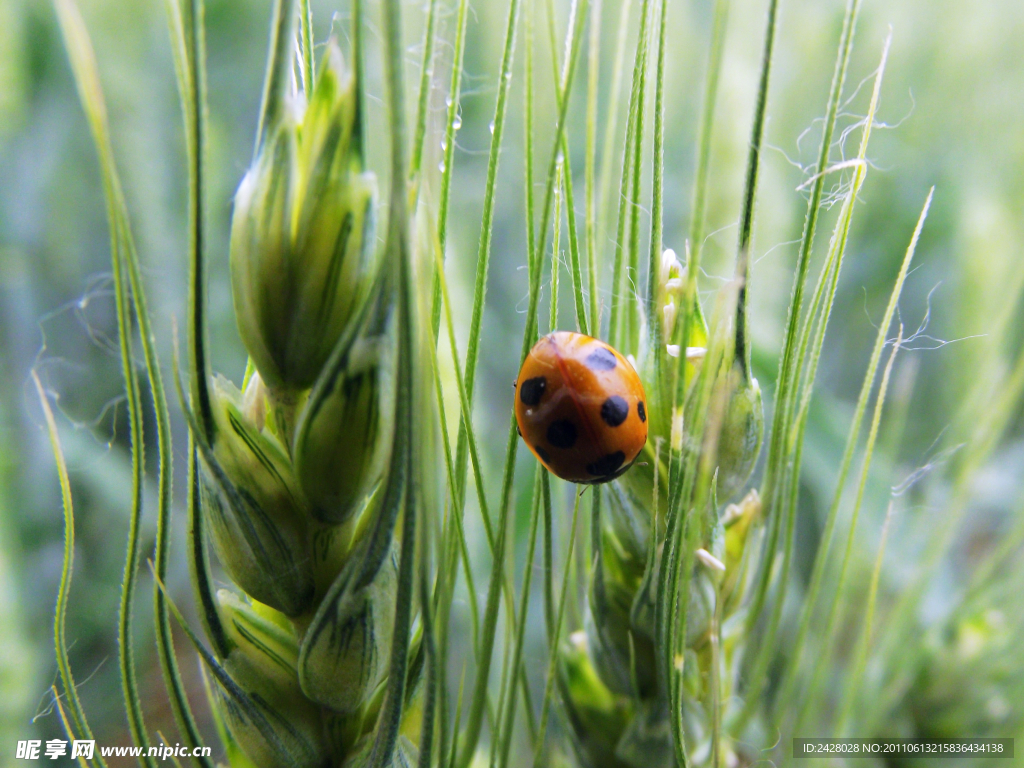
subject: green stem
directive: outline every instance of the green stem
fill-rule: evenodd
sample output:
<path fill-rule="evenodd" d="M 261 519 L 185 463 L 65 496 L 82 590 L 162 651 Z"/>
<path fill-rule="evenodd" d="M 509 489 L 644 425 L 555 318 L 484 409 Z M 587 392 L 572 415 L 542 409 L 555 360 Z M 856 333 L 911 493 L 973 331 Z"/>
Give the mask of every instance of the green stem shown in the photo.
<path fill-rule="evenodd" d="M 562 135 L 562 156 L 559 169 L 566 196 L 566 212 L 570 257 L 570 270 L 578 330 L 585 335 L 590 335 L 592 324 L 588 322 L 587 308 L 584 300 L 579 240 L 577 233 L 571 164 L 570 160 L 571 156 L 567 134 Z M 562 76 L 559 71 L 557 56 L 557 47 L 553 1 L 548 0 L 546 17 L 552 56 L 556 105 L 561 106 L 562 96 L 560 89 Z M 556 198 L 555 227 L 556 231 L 554 251 L 556 262 L 560 243 L 558 228 L 560 223 L 559 202 Z M 570 23 L 567 33 L 571 35 L 573 30 L 573 22 L 577 9 L 576 0 L 572 0 L 569 17 Z M 557 303 L 557 290 L 556 283 L 552 283 L 552 307 Z M 551 331 L 557 330 L 557 323 L 551 321 Z M 562 189 L 562 183 L 557 183 L 556 188 Z M 558 271 L 553 267 L 552 275 Z M 567 40 L 567 45 L 572 41 Z"/>
<path fill-rule="evenodd" d="M 556 169 L 556 178 L 554 202 L 554 220 L 553 225 L 550 288 L 549 327 L 553 331 L 557 330 L 558 320 L 558 306 L 559 280 L 561 264 L 560 256 L 561 220 L 561 200 L 562 178 L 564 174 L 564 163 L 560 160 Z"/>
<path fill-rule="evenodd" d="M 623 65 L 628 37 L 629 20 L 632 13 L 633 0 L 623 0 L 620 10 L 617 39 L 612 68 L 612 81 L 608 97 L 608 108 L 603 137 L 597 198 L 597 225 L 596 240 L 598 244 L 603 244 L 607 236 L 608 224 L 607 220 L 609 196 L 611 185 L 618 114 L 618 107 L 621 96 Z M 600 281 L 595 276 L 592 288 L 596 291 Z M 600 325 L 595 328 L 595 333 L 600 333 Z M 627 111 L 627 120 L 631 111 Z"/>
<path fill-rule="evenodd" d="M 836 722 L 836 735 L 841 738 L 847 732 L 846 727 L 851 718 L 857 695 L 861 690 L 865 676 L 869 647 L 873 629 L 878 589 L 885 550 L 893 512 L 894 504 L 890 501 L 883 525 L 877 554 L 868 591 L 868 599 L 862 626 L 854 654 L 854 660 L 846 685 Z"/>
<path fill-rule="evenodd" d="M 527 251 L 528 259 L 532 261 L 536 246 L 536 237 L 534 229 L 535 207 L 534 202 L 534 114 L 533 109 L 534 97 L 533 93 L 534 83 L 533 69 L 534 55 L 533 20 L 533 2 L 527 6 L 524 24 L 525 44 L 524 79 L 524 181 Z"/>
<path fill-rule="evenodd" d="M 189 334 L 190 378 L 193 400 L 198 407 L 203 440 L 212 440 L 214 432 L 206 354 L 204 248 L 205 181 L 204 162 L 206 134 L 206 101 L 205 6 L 203 0 L 189 0 L 181 9 L 180 22 L 171 26 L 182 31 L 176 50 L 184 57 L 178 65 L 182 107 L 185 126 L 189 184 Z M 172 492 L 172 436 L 168 409 L 136 253 L 125 214 L 128 262 L 140 333 L 156 415 L 159 463 L 159 500 L 154 567 L 158 581 L 166 581 L 169 558 Z M 194 751 L 204 743 L 191 710 L 175 653 L 169 612 L 163 592 L 154 584 L 154 607 L 158 654 L 175 721 L 183 740 Z M 214 762 L 205 757 L 196 759 L 197 764 L 211 768 Z"/>
<path fill-rule="evenodd" d="M 130 731 L 139 746 L 148 747 L 148 739 L 135 678 L 131 625 L 132 606 L 138 559 L 139 521 L 141 517 L 144 468 L 144 446 L 139 385 L 132 352 L 132 319 L 130 302 L 133 296 L 157 420 L 158 455 L 160 468 L 159 487 L 159 514 L 166 516 L 170 501 L 170 443 L 169 420 L 160 377 L 136 254 L 128 222 L 127 208 L 121 190 L 111 145 L 105 105 L 94 54 L 83 20 L 72 2 L 60 0 L 56 7 L 83 108 L 87 117 L 99 158 L 110 231 L 118 329 L 131 435 L 133 476 L 133 501 L 119 619 L 120 659 L 123 689 Z M 83 730 L 76 714 L 73 710 L 79 730 Z M 147 765 L 156 762 L 146 757 Z"/>
<path fill-rule="evenodd" d="M 481 333 L 491 250 L 498 165 L 512 77 L 512 67 L 516 41 L 516 32 L 521 0 L 513 0 L 510 4 L 498 86 L 498 92 L 493 123 L 494 127 L 490 146 L 480 234 L 477 257 L 473 302 L 465 368 L 466 388 L 469 406 L 472 406 L 475 392 L 475 378 L 479 352 L 479 341 Z M 456 450 L 456 463 L 458 487 L 461 491 L 465 484 L 467 439 L 466 430 L 470 411 L 460 419 Z"/>
<path fill-rule="evenodd" d="M 268 63 L 265 76 L 253 158 L 254 162 L 267 138 L 269 131 L 273 129 L 283 110 L 292 71 L 292 54 L 294 42 L 294 27 L 296 12 L 295 0 L 275 0 L 272 18 L 268 55 Z"/>
<path fill-rule="evenodd" d="M 629 233 L 628 268 L 627 275 L 631 284 L 639 281 L 639 271 L 640 205 L 643 162 L 644 122 L 648 60 L 649 34 L 647 26 L 650 21 L 650 12 L 645 12 L 641 18 L 641 41 L 639 48 L 641 54 L 634 75 L 638 84 L 637 109 L 635 120 L 631 190 L 628 197 L 629 209 Z M 624 349 L 637 351 L 639 347 L 640 306 L 641 298 L 635 289 L 632 300 L 628 302 L 623 319 L 626 323 Z M 648 0 L 644 0 L 644 4 L 648 5 Z"/>
<path fill-rule="evenodd" d="M 425 653 L 425 678 L 423 692 L 422 716 L 419 747 L 418 768 L 431 768 L 435 726 L 435 716 L 439 695 L 439 669 L 430 591 L 429 562 L 430 557 L 429 526 L 423 525 L 419 541 L 419 575 L 418 579 L 419 589 L 420 614 L 423 628 L 422 642 Z"/>
<path fill-rule="evenodd" d="M 521 665 L 531 590 L 531 584 L 540 508 L 541 473 L 547 471 L 538 466 L 535 478 L 527 544 L 527 551 L 520 594 L 520 599 L 511 666 L 514 675 Z M 518 687 L 513 685 L 509 692 L 509 701 L 504 705 L 505 721 L 502 728 L 496 736 L 496 741 L 500 743 L 498 759 L 495 763 L 493 752 L 491 764 L 492 768 L 496 765 L 500 768 L 506 768 L 512 739 Z M 530 701 L 525 701 L 526 706 L 530 707 Z"/>
<path fill-rule="evenodd" d="M 667 402 L 663 372 L 666 351 L 661 314 L 659 308 L 660 300 L 658 283 L 663 245 L 663 199 L 664 153 L 664 88 L 666 13 L 666 2 L 661 0 L 656 72 L 654 130 L 652 200 L 646 308 L 649 346 L 648 354 L 653 356 L 654 366 L 654 383 L 658 402 L 663 404 Z"/>
<path fill-rule="evenodd" d="M 496 544 L 485 612 L 482 640 L 483 657 L 478 668 L 464 739 L 457 763 L 460 768 L 466 768 L 470 763 L 479 737 L 488 686 L 488 678 L 498 613 L 498 600 L 505 573 L 505 543 L 518 441 L 515 418 L 511 415 L 506 446 L 506 454 L 499 508 L 498 537 Z M 570 53 L 561 90 L 564 95 L 560 108 L 548 168 L 548 178 L 542 210 L 541 224 L 538 230 L 537 249 L 530 257 L 530 284 L 529 301 L 520 357 L 520 365 L 532 347 L 536 334 L 540 276 L 541 248 L 545 240 L 544 234 L 551 221 L 556 171 L 575 66 L 578 57 L 581 22 L 585 20 L 588 1 L 582 0 L 573 33 Z"/>
<path fill-rule="evenodd" d="M 423 43 L 423 54 L 420 67 L 421 72 L 417 104 L 417 115 L 415 124 L 409 170 L 409 179 L 418 190 L 426 128 L 430 92 L 433 79 L 433 55 L 436 33 L 436 24 L 439 0 L 430 0 Z"/>
<path fill-rule="evenodd" d="M 824 669 L 824 664 L 831 654 L 831 646 L 839 607 L 843 600 L 846 581 L 858 521 L 873 455 L 883 408 L 893 365 L 903 339 L 903 329 L 902 324 L 882 377 L 867 440 L 857 492 L 847 534 L 846 545 L 823 634 L 822 646 L 819 650 L 808 685 L 804 692 L 794 728 L 794 733 L 802 732 L 802 726 L 806 721 L 811 703 L 816 702 Z M 869 372 L 870 380 L 869 386 L 874 384 L 874 369 Z M 887 332 L 889 326 L 883 326 Z"/>
<path fill-rule="evenodd" d="M 717 463 L 717 441 L 727 394 L 716 388 L 723 370 L 728 370 L 732 362 L 731 339 L 718 332 L 709 341 L 707 353 L 697 380 L 692 409 L 689 403 L 687 413 L 692 422 L 686 427 L 690 435 L 699 440 L 699 451 L 677 450 L 680 458 L 676 476 L 680 478 L 679 491 L 670 498 L 669 514 L 671 538 L 667 535 L 663 555 L 662 572 L 659 577 L 656 619 L 664 675 L 669 687 L 670 716 L 676 760 L 683 767 L 688 761 L 683 720 L 682 675 L 675 665 L 676 656 L 684 653 L 688 619 L 687 610 L 695 553 L 707 535 L 709 524 L 706 515 L 711 497 L 712 476 Z M 734 294 L 722 291 L 719 296 L 713 328 L 728 328 L 725 310 Z"/>
<path fill-rule="evenodd" d="M 315 81 L 314 44 L 312 28 L 312 14 L 309 0 L 300 0 L 300 24 L 303 90 L 308 99 L 312 96 Z"/>
<path fill-rule="evenodd" d="M 546 635 L 549 643 L 553 642 L 554 634 L 554 619 L 555 615 L 553 569 L 554 546 L 553 537 L 553 514 L 550 484 L 550 474 L 545 472 L 542 476 L 542 496 L 544 519 L 544 558 L 543 562 L 544 584 L 544 603 Z"/>
<path fill-rule="evenodd" d="M 720 768 L 721 764 L 722 709 L 721 696 L 721 647 L 722 595 L 720 582 L 716 582 L 715 589 L 715 606 L 711 628 L 711 697 L 712 719 L 712 768 Z"/>
<path fill-rule="evenodd" d="M 797 387 L 796 344 L 809 265 L 819 213 L 825 175 L 820 172 L 814 183 L 808 204 L 789 306 L 784 344 L 777 378 L 778 386 L 762 494 L 765 508 L 763 514 L 768 521 L 769 531 L 747 621 L 747 635 L 751 634 L 762 610 L 769 586 L 781 522 L 779 487 L 786 468 L 786 442 L 792 420 Z M 836 119 L 851 54 L 856 20 L 861 0 L 848 0 L 827 106 L 817 168 L 821 171 L 827 168 Z M 780 584 L 786 584 L 784 573 Z"/>
<path fill-rule="evenodd" d="M 583 280 L 580 249 L 577 231 L 572 175 L 567 137 L 563 136 L 564 170 L 563 179 L 566 198 L 566 216 L 568 227 L 568 234 L 574 303 L 577 326 L 580 332 L 585 335 L 590 335 L 593 324 L 588 318 L 588 308 L 583 295 Z"/>
<path fill-rule="evenodd" d="M 860 420 L 866 408 L 870 385 L 867 392 L 863 389 L 857 405 L 857 415 L 845 448 L 836 490 L 827 516 L 821 542 L 815 555 L 811 578 L 801 614 L 790 660 L 780 685 L 781 701 L 789 701 L 796 681 L 796 668 L 809 627 L 811 614 L 815 607 L 822 587 L 825 566 L 829 559 L 841 497 L 860 431 Z M 854 206 L 865 177 L 865 166 L 861 165 L 855 171 L 850 193 L 841 210 L 836 237 L 830 249 L 829 258 L 812 298 L 808 317 L 814 316 L 821 301 L 823 284 L 829 283 L 829 290 L 818 326 L 809 365 L 801 365 L 805 370 L 801 405 L 797 420 L 797 442 L 802 440 L 829 313 L 833 302 Z M 889 47 L 887 41 L 878 69 L 857 159 L 864 164 L 873 121 L 879 100 L 881 84 Z M 802 335 L 798 359 L 805 360 L 812 323 L 806 322 Z M 829 264 L 833 264 L 831 278 L 825 276 Z M 876 338 L 876 353 L 880 355 L 881 348 Z M 789 515 L 794 514 L 795 501 Z"/>
<path fill-rule="evenodd" d="M 588 47 L 588 73 L 585 174 L 585 207 L 586 211 L 585 230 L 590 297 L 589 314 L 591 333 L 597 337 L 600 333 L 599 287 L 599 275 L 597 263 L 597 217 L 595 189 L 596 136 L 600 51 L 600 41 L 602 6 L 602 0 L 593 0 L 591 8 L 590 29 L 590 37 Z"/>
<path fill-rule="evenodd" d="M 453 175 L 455 136 L 454 123 L 460 107 L 460 94 L 465 46 L 467 9 L 468 0 L 460 0 L 456 28 L 455 52 L 448 101 L 448 108 L 443 149 L 443 169 L 441 177 L 441 191 L 437 217 L 438 238 L 443 256 L 446 248 L 447 223 L 451 181 Z M 441 304 L 439 274 L 435 272 L 432 293 L 432 327 L 435 344 L 439 331 Z"/>
<path fill-rule="evenodd" d="M 568 587 L 570 581 L 569 574 L 572 562 L 578 520 L 579 504 L 582 491 L 577 488 L 574 505 L 571 527 L 568 539 L 568 548 L 565 562 L 557 615 L 549 645 L 549 656 L 538 737 L 535 741 L 532 765 L 537 766 L 545 740 L 546 728 L 553 697 L 553 687 L 557 672 L 556 667 Z"/>
<path fill-rule="evenodd" d="M 166 0 L 184 125 L 189 187 L 188 214 L 189 270 L 188 304 L 189 308 L 187 330 L 189 358 L 189 377 L 192 406 L 196 413 L 202 439 L 212 444 L 215 429 L 209 386 L 210 377 L 208 368 L 205 291 L 205 198 L 206 88 L 204 4 L 201 0 Z"/>
<path fill-rule="evenodd" d="M 690 259 L 688 265 L 688 275 L 696 276 L 696 270 L 699 266 L 704 242 L 707 192 L 716 99 L 729 9 L 729 0 L 714 0 L 712 30 L 697 143 L 697 162 L 694 180 L 694 189 L 689 229 Z M 774 34 L 774 11 L 777 0 L 771 0 L 768 27 L 765 43 L 765 54 L 762 60 L 761 83 L 755 115 L 754 141 L 760 142 L 759 126 L 763 124 L 771 41 Z M 748 187 L 744 199 L 745 204 L 753 199 L 750 183 L 750 165 L 748 160 Z M 756 163 L 757 152 L 753 143 L 749 157 Z"/>
<path fill-rule="evenodd" d="M 74 557 L 74 515 L 69 476 L 54 417 L 45 392 L 34 368 L 30 373 L 46 419 L 47 429 L 57 469 L 61 491 L 64 516 L 64 544 L 62 569 L 56 604 L 54 626 L 54 639 L 57 667 L 76 729 L 83 739 L 94 739 L 80 699 L 67 652 L 65 623 Z M 99 762 L 105 768 L 105 761 L 99 756 Z M 58 8 L 64 13 L 64 8 Z"/>
<path fill-rule="evenodd" d="M 407 192 L 404 182 L 407 177 L 401 10 L 400 0 L 385 0 L 383 12 L 384 68 L 391 128 L 390 139 L 391 180 L 387 253 L 394 255 L 387 268 L 397 271 L 399 362 L 397 376 L 396 443 L 391 472 L 398 471 L 398 477 L 389 480 L 384 503 L 402 509 L 401 549 L 386 697 L 379 718 L 369 765 L 378 768 L 391 764 L 404 708 L 413 600 L 417 511 L 422 499 L 418 474 L 424 446 L 420 444 L 421 430 L 418 426 L 413 400 L 418 385 L 413 367 L 418 359 L 414 322 L 416 317 L 412 257 L 408 218 Z"/>
<path fill-rule="evenodd" d="M 759 86 L 746 173 L 737 253 L 736 276 L 741 279 L 737 306 L 735 356 L 741 366 L 747 383 L 751 377 L 751 349 L 749 340 L 748 288 L 750 277 L 750 252 L 760 156 L 764 133 L 769 82 L 779 0 L 771 0 L 769 7 L 763 54 L 761 76 Z"/>
<path fill-rule="evenodd" d="M 144 437 L 139 402 L 140 398 L 138 376 L 134 366 L 130 301 L 124 276 L 120 237 L 117 233 L 118 244 L 113 253 L 115 290 L 124 383 L 128 406 L 128 415 L 132 462 L 132 505 L 129 520 L 128 542 L 123 572 L 118 623 L 119 662 L 129 730 L 136 745 L 148 750 L 149 740 L 138 690 L 133 632 L 133 612 L 139 562 L 140 526 L 143 501 L 144 467 Z M 111 219 L 111 229 L 116 232 L 120 229 L 116 219 Z M 155 760 L 145 759 L 145 764 L 155 767 Z"/>
<path fill-rule="evenodd" d="M 455 492 L 456 506 L 455 514 L 461 516 L 463 512 L 469 445 L 473 430 L 471 420 L 479 337 L 482 329 L 482 315 L 485 301 L 499 157 L 511 82 L 512 67 L 520 0 L 513 0 L 509 13 L 494 120 L 478 255 L 473 310 L 465 368 L 465 401 L 461 410 L 455 458 L 456 478 Z M 443 253 L 450 179 L 454 148 L 454 126 L 458 113 L 459 82 L 465 38 L 465 1 L 460 6 L 456 47 L 457 51 L 449 109 L 445 149 L 445 168 L 442 180 L 442 206 L 439 215 L 439 234 Z M 434 319 L 435 339 L 440 320 L 442 271 L 435 267 L 434 298 Z M 486 505 L 482 504 L 481 509 L 492 555 L 499 544 L 494 536 Z M 506 577 L 502 584 L 509 612 L 514 611 L 513 588 Z M 485 488 L 479 478 L 479 464 L 476 463 L 478 498 L 483 498 Z M 521 684 L 528 690 L 525 674 L 520 677 Z M 478 711 L 471 707 L 471 723 Z"/>
<path fill-rule="evenodd" d="M 629 196 L 631 179 L 634 173 L 635 146 L 642 105 L 640 95 L 642 91 L 641 80 L 646 44 L 647 24 L 649 12 L 649 0 L 642 0 L 639 32 L 634 61 L 632 85 L 628 111 L 625 142 L 624 141 L 622 172 L 620 181 L 619 203 L 612 278 L 608 340 L 614 347 L 622 348 L 621 308 L 623 293 L 625 289 L 625 273 L 626 269 L 625 250 L 627 215 L 632 204 Z"/>

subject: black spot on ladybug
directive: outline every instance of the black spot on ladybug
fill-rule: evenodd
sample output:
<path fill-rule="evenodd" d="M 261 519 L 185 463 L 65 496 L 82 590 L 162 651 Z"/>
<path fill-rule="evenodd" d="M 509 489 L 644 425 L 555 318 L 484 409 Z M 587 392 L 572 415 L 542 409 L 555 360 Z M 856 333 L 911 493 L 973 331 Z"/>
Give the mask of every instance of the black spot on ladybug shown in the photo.
<path fill-rule="evenodd" d="M 628 416 L 629 408 L 627 401 L 622 397 L 618 395 L 612 395 L 603 402 L 601 409 L 601 417 L 605 423 L 612 427 L 616 427 L 622 424 Z"/>
<path fill-rule="evenodd" d="M 550 424 L 547 431 L 547 439 L 550 444 L 556 448 L 567 449 L 571 448 L 575 443 L 577 435 L 577 430 L 575 424 L 565 419 L 561 419 Z"/>
<path fill-rule="evenodd" d="M 646 422 L 647 417 L 646 414 L 646 410 L 643 400 L 637 402 L 637 411 L 641 422 Z"/>
<path fill-rule="evenodd" d="M 618 363 L 615 356 L 607 347 L 600 347 L 587 355 L 584 362 L 589 369 L 597 371 L 605 371 L 614 369 Z"/>
<path fill-rule="evenodd" d="M 543 395 L 546 388 L 546 377 L 540 376 L 523 381 L 519 389 L 520 399 L 526 406 L 534 406 L 538 405 Z"/>
<path fill-rule="evenodd" d="M 592 475 L 601 477 L 613 474 L 620 468 L 625 459 L 625 454 L 621 451 L 617 451 L 606 455 L 597 461 L 587 465 L 587 471 Z"/>
<path fill-rule="evenodd" d="M 547 463 L 550 459 L 549 455 L 543 447 L 539 445 L 535 445 L 534 449 L 541 460 Z"/>

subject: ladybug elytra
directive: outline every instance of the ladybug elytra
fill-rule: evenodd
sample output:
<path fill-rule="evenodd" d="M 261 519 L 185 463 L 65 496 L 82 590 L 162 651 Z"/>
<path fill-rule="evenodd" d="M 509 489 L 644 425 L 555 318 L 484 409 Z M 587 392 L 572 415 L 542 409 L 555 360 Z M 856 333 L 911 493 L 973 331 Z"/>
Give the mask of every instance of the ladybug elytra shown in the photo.
<path fill-rule="evenodd" d="M 546 335 L 535 344 L 523 364 L 516 383 L 515 414 L 520 433 L 530 450 L 545 467 L 559 477 L 572 482 L 592 484 L 607 482 L 620 476 L 630 467 L 645 444 L 648 431 L 645 393 L 639 377 L 631 364 L 613 348 L 599 340 L 579 333 L 559 331 Z"/>

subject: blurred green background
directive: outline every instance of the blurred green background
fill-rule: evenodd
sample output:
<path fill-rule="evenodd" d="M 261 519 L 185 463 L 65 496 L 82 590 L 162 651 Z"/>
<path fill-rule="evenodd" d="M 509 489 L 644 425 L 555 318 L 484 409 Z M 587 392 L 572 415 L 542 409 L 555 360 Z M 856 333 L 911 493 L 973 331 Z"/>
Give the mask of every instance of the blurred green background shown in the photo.
<path fill-rule="evenodd" d="M 827 339 L 805 457 L 797 579 L 807 573 L 874 333 L 922 203 L 933 184 L 935 199 L 899 309 L 908 333 L 922 331 L 896 363 L 893 390 L 858 539 L 857 579 L 870 567 L 890 489 L 926 466 L 926 478 L 899 497 L 882 594 L 894 594 L 912 576 L 921 532 L 949 489 L 944 470 L 973 424 L 958 408 L 985 365 L 1009 366 L 1024 341 L 1024 322 L 1018 307 L 1006 341 L 989 336 L 1024 268 L 1024 4 L 1013 0 L 864 1 L 841 126 L 854 126 L 866 110 L 869 87 L 854 89 L 874 72 L 888 31 L 893 37 L 871 162 Z M 130 495 L 130 470 L 111 288 L 108 233 L 95 153 L 77 98 L 51 5 L 40 0 L 0 0 L 0 766 L 12 761 L 16 740 L 59 735 L 47 688 L 53 683 L 52 614 L 61 564 L 62 520 L 56 472 L 28 372 L 35 366 L 54 399 L 75 493 L 78 538 L 68 628 L 72 662 L 100 744 L 128 744 L 117 678 L 116 613 Z M 98 54 L 118 162 L 146 275 L 166 375 L 170 375 L 172 319 L 185 317 L 185 190 L 183 136 L 163 5 L 159 0 L 78 0 Z M 755 372 L 770 398 L 806 200 L 798 190 L 815 155 L 843 8 L 840 0 L 783 0 L 756 219 L 752 298 Z M 234 325 L 227 273 L 227 233 L 233 192 L 250 160 L 266 46 L 270 0 L 207 0 L 210 94 L 210 324 L 216 369 L 239 380 L 246 361 Z M 503 151 L 475 418 L 482 435 L 504 434 L 526 298 L 521 39 Z M 449 234 L 449 274 L 464 351 L 506 2 L 476 0 L 470 16 Z M 766 2 L 733 0 L 717 111 L 702 292 L 709 297 L 730 276 Z M 668 0 L 665 244 L 682 253 L 690 208 L 696 127 L 710 24 L 710 0 Z M 968 519 L 934 584 L 922 620 L 941 627 L 971 567 L 1020 517 L 1024 469 L 1024 432 L 1018 407 L 1008 431 L 972 484 Z M 1024 717 L 1020 702 L 999 702 L 981 690 L 980 677 L 952 683 L 924 669 L 903 710 L 932 724 L 951 717 L 954 728 L 1001 730 Z M 138 662 L 150 727 L 173 732 L 153 652 L 146 564 L 136 619 Z M 444 0 L 425 167 L 436 169 L 454 33 L 454 3 Z M 538 170 L 547 162 L 553 123 L 550 54 L 537 3 Z M 600 116 L 617 109 L 622 132 L 626 103 L 608 98 L 620 0 L 605 0 Z M 569 124 L 579 206 L 582 199 L 585 69 L 581 66 Z M 406 2 L 407 84 L 416 83 L 425 2 Z M 316 40 L 346 36 L 347 3 L 314 2 Z M 376 10 L 370 3 L 370 122 L 383 123 Z M 179 492 L 171 589 L 182 606 L 191 608 L 183 552 L 183 502 Z M 976 685 L 981 725 L 949 709 Z M 177 489 L 184 488 L 185 428 L 176 412 Z M 1020 693 L 1024 651 L 1017 650 L 1000 667 Z M 485 445 L 489 476 L 500 475 L 501 438 Z M 545 658 L 539 612 L 527 660 Z M 1005 619 L 1020 634 L 1020 603 L 1004 597 Z M 600 243 L 604 284 L 609 280 L 612 242 Z M 154 504 L 148 504 L 143 552 L 151 549 Z M 371 164 L 386 178 L 382 147 L 371 145 Z M 186 652 L 185 674 L 198 694 L 197 666 Z M 819 227 L 818 258 L 827 244 L 832 218 Z M 564 31 L 568 2 L 558 0 L 559 29 Z M 481 554 L 486 546 L 475 526 L 470 533 Z M 619 136 L 612 156 L 622 162 Z M 856 130 L 845 154 L 855 154 Z"/>

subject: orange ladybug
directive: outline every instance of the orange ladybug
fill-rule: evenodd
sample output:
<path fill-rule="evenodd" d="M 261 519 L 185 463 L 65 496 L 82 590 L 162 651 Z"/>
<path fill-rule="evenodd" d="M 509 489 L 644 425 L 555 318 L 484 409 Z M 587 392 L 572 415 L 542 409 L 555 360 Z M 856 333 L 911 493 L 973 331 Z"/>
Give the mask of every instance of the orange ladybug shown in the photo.
<path fill-rule="evenodd" d="M 555 475 L 571 482 L 593 484 L 607 482 L 620 476 L 630 467 L 645 444 L 648 431 L 645 393 L 639 377 L 633 367 L 622 355 L 602 341 L 579 333 L 559 331 L 544 336 L 533 347 L 522 366 L 516 383 L 515 412 L 519 433 L 538 460 Z"/>

